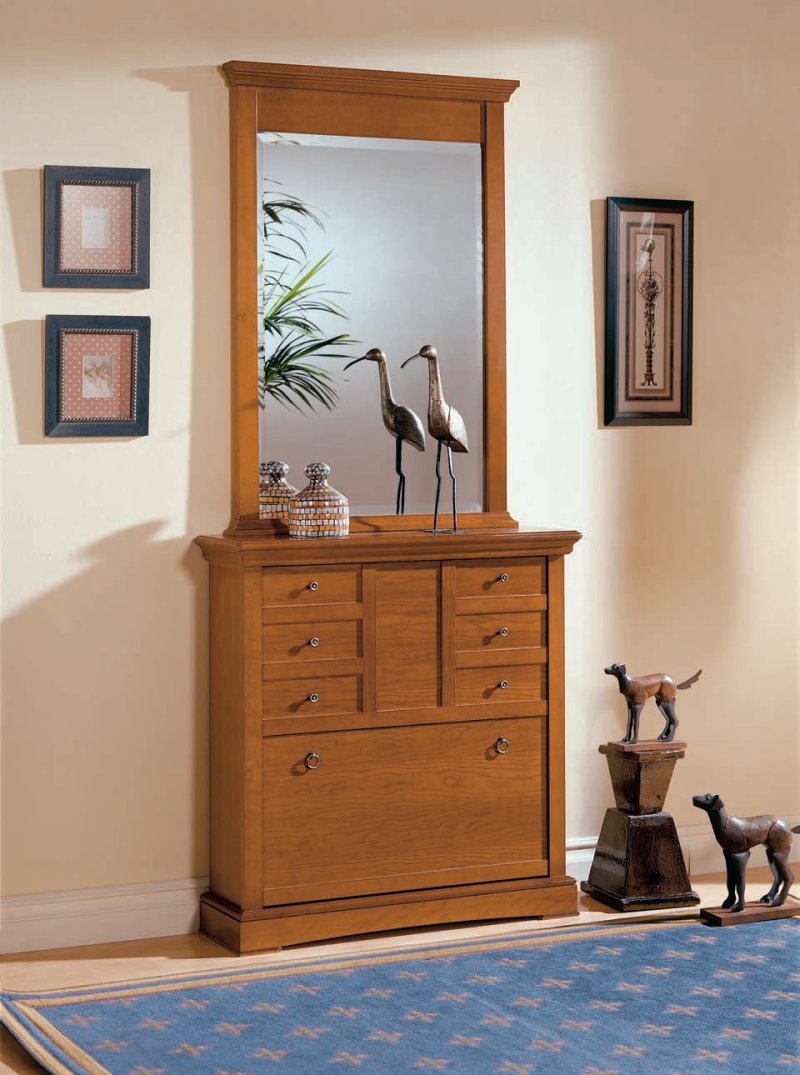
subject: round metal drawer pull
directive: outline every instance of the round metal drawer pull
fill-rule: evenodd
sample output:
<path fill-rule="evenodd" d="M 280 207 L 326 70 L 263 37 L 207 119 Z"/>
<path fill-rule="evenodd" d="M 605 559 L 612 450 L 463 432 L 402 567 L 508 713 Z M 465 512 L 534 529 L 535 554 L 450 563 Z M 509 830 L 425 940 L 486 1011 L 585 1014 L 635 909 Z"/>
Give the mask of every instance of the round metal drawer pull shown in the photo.
<path fill-rule="evenodd" d="M 496 742 L 495 747 L 498 754 L 507 754 L 511 747 L 510 742 L 504 737 L 499 737 Z"/>
<path fill-rule="evenodd" d="M 319 584 L 316 580 L 312 580 L 308 585 L 308 589 L 312 591 L 317 591 L 319 588 Z"/>
<path fill-rule="evenodd" d="M 505 583 L 509 581 L 509 577 L 508 573 L 504 572 L 498 577 L 498 582 Z"/>
<path fill-rule="evenodd" d="M 507 637 L 509 633 L 509 628 L 504 626 L 497 631 L 498 635 L 502 637 Z"/>
<path fill-rule="evenodd" d="M 314 648 L 318 647 L 320 643 L 320 638 L 315 636 L 310 639 L 308 644 Z"/>
<path fill-rule="evenodd" d="M 509 685 L 509 681 L 504 679 L 505 680 L 501 680 L 498 686 L 500 690 L 504 690 L 508 689 Z"/>
<path fill-rule="evenodd" d="M 312 752 L 305 757 L 304 762 L 307 769 L 311 771 L 318 769 L 321 763 L 320 757 L 316 753 Z"/>
<path fill-rule="evenodd" d="M 313 691 L 308 697 L 309 702 L 314 704 L 319 701 L 319 694 Z"/>

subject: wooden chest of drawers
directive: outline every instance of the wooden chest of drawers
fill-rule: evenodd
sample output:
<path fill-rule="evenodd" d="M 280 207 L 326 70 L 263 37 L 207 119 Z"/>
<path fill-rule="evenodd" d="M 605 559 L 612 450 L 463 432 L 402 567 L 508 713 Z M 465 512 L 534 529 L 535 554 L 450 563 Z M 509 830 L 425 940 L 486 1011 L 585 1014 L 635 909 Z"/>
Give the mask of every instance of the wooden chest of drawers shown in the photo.
<path fill-rule="evenodd" d="M 201 928 L 239 952 L 340 935 L 461 920 L 571 913 L 577 908 L 575 883 L 565 875 L 563 739 L 563 559 L 579 536 L 575 533 L 510 530 L 456 534 L 360 534 L 341 541 L 296 541 L 283 537 L 198 540 L 210 564 L 211 726 L 211 890 L 201 901 Z"/>

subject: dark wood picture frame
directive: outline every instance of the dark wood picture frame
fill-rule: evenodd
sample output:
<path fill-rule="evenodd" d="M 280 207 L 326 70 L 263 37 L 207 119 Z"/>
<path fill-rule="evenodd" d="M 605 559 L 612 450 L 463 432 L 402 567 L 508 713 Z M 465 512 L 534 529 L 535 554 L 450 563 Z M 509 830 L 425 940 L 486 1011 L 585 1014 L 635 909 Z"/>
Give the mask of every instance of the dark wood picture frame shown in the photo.
<path fill-rule="evenodd" d="M 150 169 L 44 166 L 43 287 L 145 289 L 150 287 Z"/>
<path fill-rule="evenodd" d="M 149 387 L 150 317 L 57 315 L 47 315 L 45 325 L 45 435 L 60 437 L 130 437 L 147 435 L 149 420 Z M 82 351 L 88 337 L 93 340 L 90 352 Z"/>
<path fill-rule="evenodd" d="M 606 204 L 606 301 L 604 425 L 640 425 L 691 424 L 692 339 L 693 201 L 622 197 L 608 197 Z"/>

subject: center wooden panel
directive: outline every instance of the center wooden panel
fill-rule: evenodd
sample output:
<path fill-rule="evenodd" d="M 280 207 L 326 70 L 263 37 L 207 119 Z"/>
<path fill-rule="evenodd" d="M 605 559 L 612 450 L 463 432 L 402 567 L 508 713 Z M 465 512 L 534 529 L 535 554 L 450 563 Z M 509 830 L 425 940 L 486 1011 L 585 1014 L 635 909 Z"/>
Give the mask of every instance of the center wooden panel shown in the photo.
<path fill-rule="evenodd" d="M 264 815 L 264 901 L 266 905 L 441 885 L 466 884 L 505 878 L 544 875 L 547 871 L 546 732 L 543 718 L 498 718 L 486 721 L 274 737 L 263 740 Z"/>
<path fill-rule="evenodd" d="M 374 595 L 374 618 L 376 686 L 375 710 L 380 711 L 410 708 L 430 708 L 440 704 L 441 663 L 440 596 L 440 564 L 423 562 L 416 564 L 386 564 L 364 569 L 366 593 L 371 589 Z"/>

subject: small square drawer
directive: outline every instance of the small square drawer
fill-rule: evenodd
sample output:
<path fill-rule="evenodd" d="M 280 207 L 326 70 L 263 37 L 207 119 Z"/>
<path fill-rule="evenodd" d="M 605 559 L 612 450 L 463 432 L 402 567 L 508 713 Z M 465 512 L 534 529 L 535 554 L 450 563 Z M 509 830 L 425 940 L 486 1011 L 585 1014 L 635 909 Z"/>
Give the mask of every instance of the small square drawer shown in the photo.
<path fill-rule="evenodd" d="M 356 658 L 361 656 L 361 622 L 356 620 L 324 622 L 308 621 L 266 625 L 262 629 L 262 659 L 264 663 L 313 661 L 346 658 Z"/>
<path fill-rule="evenodd" d="M 294 716 L 311 717 L 327 715 L 346 715 L 359 712 L 361 708 L 361 679 L 360 675 L 326 676 L 316 676 L 268 681 L 263 684 L 263 694 L 262 715 L 267 718 Z"/>
<path fill-rule="evenodd" d="M 473 561 L 465 563 L 459 563 L 456 567 L 456 598 L 462 598 L 519 596 L 524 595 L 540 595 L 546 593 L 546 561 L 543 557 L 522 559 Z"/>
<path fill-rule="evenodd" d="M 512 665 L 500 665 L 493 667 L 461 668 L 456 671 L 456 705 L 480 704 L 489 702 L 502 704 L 523 701 L 538 701 L 546 698 L 546 685 L 547 665 L 516 666 Z"/>
<path fill-rule="evenodd" d="M 496 612 L 462 615 L 456 616 L 456 650 L 460 652 L 467 651 L 477 651 L 486 652 L 520 648 L 543 647 L 547 645 L 546 630 L 546 614 L 540 611 L 534 612 Z"/>
<path fill-rule="evenodd" d="M 262 605 L 269 607 L 307 606 L 335 603 L 359 602 L 361 598 L 361 578 L 360 565 L 326 565 L 316 566 L 265 568 L 262 575 Z"/>

